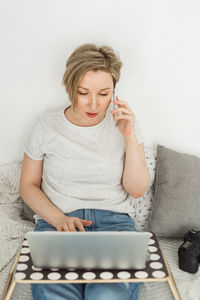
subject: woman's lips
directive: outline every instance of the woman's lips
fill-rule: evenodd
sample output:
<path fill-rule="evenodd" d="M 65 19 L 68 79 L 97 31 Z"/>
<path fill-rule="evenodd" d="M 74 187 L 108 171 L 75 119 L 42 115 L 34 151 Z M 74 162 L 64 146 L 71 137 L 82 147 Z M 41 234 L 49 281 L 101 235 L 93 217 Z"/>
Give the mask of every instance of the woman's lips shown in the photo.
<path fill-rule="evenodd" d="M 86 113 L 88 117 L 93 118 L 97 116 L 99 114 L 94 114 Z"/>

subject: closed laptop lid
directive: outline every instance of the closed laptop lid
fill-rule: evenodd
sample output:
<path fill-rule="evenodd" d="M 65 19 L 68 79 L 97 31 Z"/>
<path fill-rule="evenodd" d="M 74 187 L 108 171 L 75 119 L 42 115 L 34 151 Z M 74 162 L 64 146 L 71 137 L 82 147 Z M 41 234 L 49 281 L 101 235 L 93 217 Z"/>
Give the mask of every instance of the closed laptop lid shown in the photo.
<path fill-rule="evenodd" d="M 145 268 L 146 264 L 148 249 L 148 245 L 151 234 L 150 232 L 114 231 L 70 232 L 47 231 L 39 232 L 33 231 L 26 234 L 30 250 L 32 260 L 35 267 L 48 268 L 62 268 L 91 269 L 141 269 Z"/>

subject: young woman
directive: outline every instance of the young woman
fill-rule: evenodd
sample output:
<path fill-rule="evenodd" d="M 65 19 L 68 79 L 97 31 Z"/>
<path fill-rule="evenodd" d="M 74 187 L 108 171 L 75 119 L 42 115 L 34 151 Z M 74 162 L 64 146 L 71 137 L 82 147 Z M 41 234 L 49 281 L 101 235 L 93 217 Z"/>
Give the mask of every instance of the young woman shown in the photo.
<path fill-rule="evenodd" d="M 133 210 L 132 197 L 137 198 L 144 194 L 150 182 L 150 177 L 144 154 L 144 146 L 142 136 L 136 116 L 126 101 L 116 98 L 117 109 L 113 109 L 112 99 L 116 84 L 119 80 L 122 63 L 111 47 L 92 44 L 84 44 L 75 49 L 67 60 L 63 81 L 69 100 L 70 104 L 62 108 L 44 112 L 38 117 L 33 126 L 24 148 L 24 156 L 20 184 L 20 192 L 23 199 L 36 214 L 37 223 L 35 231 L 53 230 L 62 231 L 136 231 L 134 222 L 129 215 Z M 88 299 L 114 300 L 137 299 L 140 283 L 102 283 L 74 284 L 31 284 L 33 298 L 38 300 L 42 299 L 55 300 L 68 299 L 73 300 Z"/>

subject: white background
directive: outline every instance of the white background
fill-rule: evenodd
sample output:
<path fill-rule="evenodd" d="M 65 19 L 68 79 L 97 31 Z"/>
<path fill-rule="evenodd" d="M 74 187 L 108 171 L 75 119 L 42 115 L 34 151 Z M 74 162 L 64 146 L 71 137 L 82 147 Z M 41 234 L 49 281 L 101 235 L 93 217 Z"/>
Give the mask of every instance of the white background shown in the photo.
<path fill-rule="evenodd" d="M 95 43 L 99 45 L 109 45 L 120 55 L 123 65 L 116 95 L 123 101 L 127 101 L 138 118 L 145 141 L 145 146 L 154 147 L 159 144 L 177 151 L 188 153 L 200 156 L 200 87 L 200 2 L 192 0 L 144 0 L 140 1 L 126 0 L 28 0 L 0 0 L 0 81 L 1 85 L 0 94 L 0 127 L 1 132 L 0 165 L 23 159 L 23 146 L 33 123 L 37 116 L 44 111 L 64 106 L 67 101 L 67 95 L 61 83 L 67 58 L 76 47 L 84 43 Z"/>

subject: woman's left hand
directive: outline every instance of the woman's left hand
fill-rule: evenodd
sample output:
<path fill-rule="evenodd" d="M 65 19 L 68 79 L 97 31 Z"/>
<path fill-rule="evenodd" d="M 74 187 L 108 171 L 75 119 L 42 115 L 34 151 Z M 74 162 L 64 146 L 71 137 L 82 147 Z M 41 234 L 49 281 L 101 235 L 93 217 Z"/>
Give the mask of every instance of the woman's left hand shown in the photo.
<path fill-rule="evenodd" d="M 114 99 L 114 104 L 118 104 L 118 108 L 112 111 L 113 119 L 117 121 L 117 125 L 121 133 L 125 140 L 135 137 L 135 116 L 131 109 L 130 108 L 127 102 L 123 101 L 120 101 L 118 97 L 116 95 L 116 102 Z M 117 113 L 120 112 L 123 114 L 118 116 L 118 113 L 115 119 L 115 113 Z"/>

